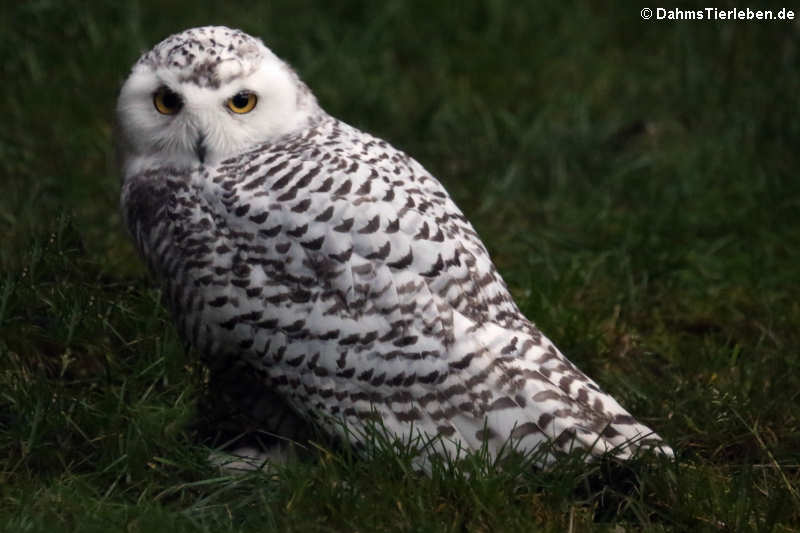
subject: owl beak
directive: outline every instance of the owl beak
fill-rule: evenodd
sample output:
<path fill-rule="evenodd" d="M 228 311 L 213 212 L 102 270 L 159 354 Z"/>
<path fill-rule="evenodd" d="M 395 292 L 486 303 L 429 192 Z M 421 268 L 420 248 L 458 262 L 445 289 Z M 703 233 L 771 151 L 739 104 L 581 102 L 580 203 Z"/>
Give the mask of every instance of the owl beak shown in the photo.
<path fill-rule="evenodd" d="M 204 163 L 206 155 L 207 150 L 204 142 L 205 140 L 205 134 L 200 134 L 195 142 L 194 146 L 194 150 L 201 164 Z"/>

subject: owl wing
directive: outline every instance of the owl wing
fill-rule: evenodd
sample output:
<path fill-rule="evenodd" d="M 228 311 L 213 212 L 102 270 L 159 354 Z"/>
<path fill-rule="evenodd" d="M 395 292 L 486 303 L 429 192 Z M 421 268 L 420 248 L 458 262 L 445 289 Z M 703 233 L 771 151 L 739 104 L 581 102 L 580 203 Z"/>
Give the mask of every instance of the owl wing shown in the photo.
<path fill-rule="evenodd" d="M 246 288 L 258 297 L 240 310 L 240 334 L 252 337 L 254 364 L 265 371 L 269 385 L 280 391 L 296 410 L 324 421 L 343 418 L 351 431 L 378 417 L 390 432 L 403 437 L 442 435 L 442 445 L 450 452 L 487 446 L 495 454 L 511 436 L 523 449 L 532 449 L 547 440 L 565 449 L 576 445 L 598 452 L 623 448 L 631 441 L 661 442 L 652 431 L 635 421 L 622 407 L 568 361 L 532 324 L 521 315 L 473 228 L 440 185 L 417 162 L 382 141 L 341 125 L 334 144 L 296 140 L 294 146 L 274 146 L 221 166 L 217 182 L 221 185 L 226 227 L 252 240 L 231 245 L 245 254 L 237 262 L 248 265 Z"/>

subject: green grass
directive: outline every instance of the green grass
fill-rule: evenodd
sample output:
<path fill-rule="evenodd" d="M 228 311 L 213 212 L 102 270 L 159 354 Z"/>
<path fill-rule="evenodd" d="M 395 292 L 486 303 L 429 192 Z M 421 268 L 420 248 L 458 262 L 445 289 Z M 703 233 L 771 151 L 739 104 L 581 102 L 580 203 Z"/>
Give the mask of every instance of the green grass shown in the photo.
<path fill-rule="evenodd" d="M 800 112 L 800 34 L 796 23 L 641 21 L 638 5 L 534 7 L 527 2 L 214 2 L 205 7 L 189 2 L 52 2 L 39 0 L 4 7 L 0 23 L 3 112 L 0 145 L 0 531 L 482 531 L 690 531 L 797 531 L 800 525 Z M 679 463 L 631 466 L 634 489 L 602 484 L 599 469 L 566 462 L 548 473 L 518 465 L 497 470 L 478 459 L 462 468 L 415 474 L 404 452 L 380 445 L 365 459 L 339 450 L 265 474 L 228 476 L 211 467 L 192 427 L 203 392 L 202 371 L 185 352 L 121 224 L 111 134 L 115 94 L 137 55 L 171 32 L 205 23 L 228 24 L 258 35 L 296 67 L 330 113 L 387 139 L 412 154 L 441 179 L 479 231 L 522 308 L 572 360 L 677 448 Z"/>

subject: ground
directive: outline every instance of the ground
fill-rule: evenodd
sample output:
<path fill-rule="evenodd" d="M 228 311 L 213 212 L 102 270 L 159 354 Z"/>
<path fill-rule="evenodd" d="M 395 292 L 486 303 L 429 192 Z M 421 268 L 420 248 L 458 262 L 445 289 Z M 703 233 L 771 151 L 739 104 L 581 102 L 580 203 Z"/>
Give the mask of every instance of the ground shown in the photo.
<path fill-rule="evenodd" d="M 590 531 L 792 531 L 800 529 L 800 216 L 799 23 L 794 22 L 643 20 L 636 4 L 565 3 L 549 8 L 521 2 L 291 2 L 72 2 L 18 2 L 0 17 L 3 116 L 0 131 L 0 489 L 0 531 L 20 531 Z M 435 469 L 430 476 L 414 472 L 404 451 L 378 442 L 367 458 L 328 449 L 269 474 L 231 475 L 213 468 L 197 435 L 198 404 L 204 397 L 203 369 L 183 350 L 152 282 L 123 230 L 117 208 L 119 185 L 111 143 L 115 94 L 137 55 L 170 33 L 208 22 L 239 27 L 263 39 L 302 74 L 328 112 L 404 148 L 441 179 L 481 235 L 524 312 L 579 366 L 676 448 L 678 462 L 634 464 L 622 475 L 568 461 L 545 473 L 521 464 L 495 468 L 478 458 L 459 469 Z"/>

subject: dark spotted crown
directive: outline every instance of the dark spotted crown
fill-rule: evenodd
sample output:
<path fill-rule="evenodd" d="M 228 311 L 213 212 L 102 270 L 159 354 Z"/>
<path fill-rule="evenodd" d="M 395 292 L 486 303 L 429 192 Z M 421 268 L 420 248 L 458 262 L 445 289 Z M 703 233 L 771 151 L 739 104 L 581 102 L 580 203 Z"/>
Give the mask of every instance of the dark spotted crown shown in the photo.
<path fill-rule="evenodd" d="M 139 59 L 136 66 L 145 65 L 153 69 L 168 68 L 179 75 L 179 81 L 192 83 L 201 87 L 217 88 L 224 83 L 234 78 L 251 74 L 258 66 L 266 51 L 262 41 L 238 30 L 220 26 L 207 26 L 188 30 L 168 37 Z"/>

